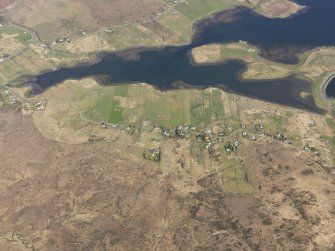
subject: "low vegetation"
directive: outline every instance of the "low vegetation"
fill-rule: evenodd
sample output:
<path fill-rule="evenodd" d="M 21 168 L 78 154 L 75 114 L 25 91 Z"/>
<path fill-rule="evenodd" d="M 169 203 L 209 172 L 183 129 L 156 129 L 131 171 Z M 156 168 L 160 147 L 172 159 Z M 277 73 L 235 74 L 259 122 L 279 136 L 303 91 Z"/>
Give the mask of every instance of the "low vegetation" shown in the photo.
<path fill-rule="evenodd" d="M 321 87 L 327 77 L 335 71 L 335 64 L 333 57 L 335 54 L 335 49 L 331 47 L 318 48 L 310 52 L 307 52 L 301 55 L 299 64 L 295 65 L 289 65 L 277 63 L 267 60 L 259 56 L 257 49 L 252 45 L 250 45 L 243 41 L 238 42 L 240 43 L 230 44 L 216 44 L 206 45 L 193 49 L 192 54 L 194 62 L 200 64 L 213 63 L 231 59 L 237 59 L 245 61 L 247 63 L 248 67 L 247 71 L 243 73 L 243 78 L 248 79 L 262 79 L 281 78 L 292 74 L 296 74 L 301 77 L 307 79 L 312 82 L 313 95 L 316 99 L 318 105 L 326 109 L 332 113 L 334 101 L 325 99 L 321 91 Z"/>
<path fill-rule="evenodd" d="M 0 35 L 3 36 L 4 34 L 13 36 L 17 41 L 24 45 L 26 45 L 31 42 L 32 42 L 32 38 L 29 32 L 21 30 L 21 29 L 11 26 L 7 26 L 5 25 L 0 27 Z"/>
<path fill-rule="evenodd" d="M 105 87 L 99 86 L 92 78 L 79 81 L 67 81 L 59 86 L 53 87 L 42 95 L 34 97 L 31 102 L 46 100 L 45 110 L 38 110 L 34 112 L 35 122 L 41 132 L 48 138 L 71 143 L 78 143 L 117 140 L 117 144 L 125 146 L 129 144 L 145 148 L 143 152 L 138 154 L 146 159 L 158 162 L 171 158 L 171 151 L 168 147 L 171 140 L 185 140 L 189 146 L 185 152 L 179 157 L 181 166 L 184 158 L 190 158 L 208 170 L 218 170 L 226 191 L 233 193 L 250 193 L 255 190 L 256 183 L 250 183 L 248 169 L 243 160 L 248 148 L 260 141 L 280 142 L 283 146 L 292 144 L 303 151 L 305 146 L 311 146 L 319 150 L 320 155 L 317 160 L 324 166 L 333 166 L 333 131 L 331 119 L 326 119 L 320 115 L 305 113 L 297 110 L 229 94 L 214 88 L 203 90 L 177 90 L 162 92 L 144 84 L 125 85 Z M 310 158 L 316 157 L 311 151 Z M 321 140 L 321 137 L 330 141 Z"/>
<path fill-rule="evenodd" d="M 9 26 L 4 25 L 0 26 L 0 62 L 1 62 L 7 59 L 13 55 L 20 52 L 23 49 L 30 43 L 32 42 L 32 38 L 30 34 L 30 33 L 27 32 L 12 26 Z"/>
<path fill-rule="evenodd" d="M 313 90 L 319 104 L 331 112 L 324 116 L 235 95 L 212 87 L 206 90 L 182 89 L 161 92 L 146 84 L 100 86 L 94 79 L 70 80 L 48 89 L 42 94 L 27 98 L 24 93 L 30 88 L 0 87 L 0 120 L 1 178 L 0 215 L 2 222 L 0 233 L 0 250 L 107 250 L 116 249 L 125 250 L 176 249 L 195 250 L 305 250 L 311 247 L 322 250 L 334 249 L 334 203 L 333 192 L 335 156 L 335 102 L 321 98 L 319 86 L 334 69 L 334 48 L 319 48 L 302 56 L 300 65 L 290 66 L 274 63 L 261 58 L 253 46 L 241 41 L 240 43 L 204 46 L 193 50 L 194 63 L 213 63 L 228 59 L 241 59 L 247 61 L 249 67 L 242 77 L 250 79 L 279 78 L 294 73 L 314 81 Z M 95 1 L 23 0 L 13 12 L 13 20 L 27 25 L 37 30 L 44 42 L 29 43 L 28 34 L 2 34 L 0 38 L 19 44 L 23 50 L 12 58 L 0 64 L 0 85 L 24 75 L 90 60 L 89 53 L 105 50 L 118 50 L 131 47 L 189 43 L 193 21 L 211 13 L 239 4 L 254 6 L 259 12 L 272 6 L 277 8 L 271 15 L 284 15 L 279 0 L 239 0 L 139 1 L 135 0 Z M 112 3 L 117 5 L 119 12 L 113 12 Z"/>
<path fill-rule="evenodd" d="M 290 16 L 291 15 L 296 13 L 304 8 L 304 6 L 302 6 L 292 1 L 288 0 L 271 0 L 269 1 L 259 1 L 260 3 L 256 6 L 256 10 L 260 11 L 263 15 L 265 15 L 269 17 L 280 18 L 285 18 Z"/>
<path fill-rule="evenodd" d="M 0 250 L 105 250 L 118 248 L 122 250 L 149 250 L 153 248 L 175 250 L 181 249 L 200 250 L 207 247 L 217 250 L 233 249 L 244 250 L 256 249 L 273 250 L 306 250 L 312 245 L 321 250 L 333 249 L 334 234 L 333 229 L 334 222 L 333 175 L 314 161 L 313 156 L 296 145 L 287 145 L 277 141 L 269 141 L 265 138 L 259 138 L 255 141 L 242 140 L 236 156 L 223 153 L 221 163 L 214 158 L 218 154 L 206 154 L 207 149 L 203 148 L 205 164 L 197 164 L 189 154 L 190 142 L 185 139 L 164 139 L 161 163 L 143 159 L 142 153 L 146 149 L 128 141 L 126 136 L 83 144 L 66 144 L 47 139 L 40 134 L 45 132 L 36 117 L 40 114 L 50 114 L 48 110 L 54 109 L 51 101 L 46 110 L 33 113 L 38 131 L 30 116 L 23 116 L 10 109 L 0 109 L 0 146 L 2 150 L 0 186 L 2 192 L 0 198 L 2 223 L 0 231 Z M 90 125 L 90 134 L 96 134 L 96 140 L 112 129 L 103 129 L 100 125 Z M 244 104 L 245 100 L 224 102 L 232 107 Z M 63 126 L 61 115 L 58 120 L 49 122 Z M 64 126 L 61 131 L 54 131 L 54 138 L 65 130 Z M 265 110 L 270 111 L 275 107 L 268 105 Z M 63 106 L 68 94 L 64 91 Z M 251 112 L 247 109 L 240 114 Z M 316 116 L 308 114 L 314 120 Z M 254 129 L 247 126 L 248 131 Z"/>

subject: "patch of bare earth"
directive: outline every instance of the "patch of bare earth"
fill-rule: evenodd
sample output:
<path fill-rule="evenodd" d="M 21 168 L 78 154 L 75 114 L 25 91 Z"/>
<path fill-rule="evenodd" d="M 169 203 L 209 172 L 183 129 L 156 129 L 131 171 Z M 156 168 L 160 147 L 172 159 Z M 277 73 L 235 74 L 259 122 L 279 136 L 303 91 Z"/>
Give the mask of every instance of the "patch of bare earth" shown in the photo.
<path fill-rule="evenodd" d="M 304 7 L 297 4 L 289 0 L 272 0 L 270 1 L 265 3 L 261 5 L 261 9 L 263 13 L 267 16 L 277 18 L 284 18 L 288 17 L 293 14 L 294 14 L 304 8 Z"/>
<path fill-rule="evenodd" d="M 92 35 L 87 37 L 86 37 L 77 41 L 76 43 L 72 44 L 67 44 L 66 47 L 68 51 L 75 53 L 85 53 L 100 52 L 109 49 L 109 47 L 106 41 L 96 35 Z"/>
<path fill-rule="evenodd" d="M 15 3 L 15 0 L 0 0 L 0 9 L 4 9 L 10 6 L 14 3 Z"/>
<path fill-rule="evenodd" d="M 201 64 L 215 62 L 219 61 L 222 57 L 221 53 L 221 49 L 220 45 L 213 44 L 209 45 L 206 45 L 192 49 L 192 56 L 195 63 Z"/>
<path fill-rule="evenodd" d="M 142 21 L 146 18 L 150 18 L 158 9 L 163 7 L 163 1 L 153 0 L 114 0 L 110 1 L 100 0 L 97 1 L 83 0 L 88 6 L 93 16 L 97 21 L 98 23 L 107 24 L 116 24 L 133 22 L 138 21 Z"/>
<path fill-rule="evenodd" d="M 11 54 L 16 51 L 22 48 L 23 47 L 16 39 L 16 35 L 1 34 L 0 37 L 0 53 L 3 54 Z"/>
<path fill-rule="evenodd" d="M 256 196 L 264 203 L 256 212 L 262 216 L 262 224 L 267 226 L 271 234 L 275 234 L 272 238 L 267 236 L 268 233 L 261 232 L 256 228 L 250 232 L 257 231 L 261 240 L 272 239 L 273 244 L 269 244 L 270 250 L 311 250 L 315 249 L 324 250 L 329 250 L 334 247 L 335 241 L 334 226 L 334 209 L 335 205 L 334 201 L 335 195 L 332 188 L 334 185 L 334 178 L 329 169 L 319 166 L 311 155 L 296 147 L 282 144 L 278 142 L 269 142 L 262 140 L 251 147 L 251 144 L 243 149 L 248 156 L 245 163 L 250 167 L 249 174 L 249 178 L 257 180 L 259 192 Z"/>

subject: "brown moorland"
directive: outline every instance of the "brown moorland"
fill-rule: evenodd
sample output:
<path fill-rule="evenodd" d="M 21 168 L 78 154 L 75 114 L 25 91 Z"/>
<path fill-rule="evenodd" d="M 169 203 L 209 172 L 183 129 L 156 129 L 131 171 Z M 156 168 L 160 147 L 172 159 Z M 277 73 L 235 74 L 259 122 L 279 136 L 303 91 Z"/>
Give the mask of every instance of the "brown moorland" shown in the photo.
<path fill-rule="evenodd" d="M 80 0 L 67 1 L 61 0 L 23 0 L 13 11 L 10 18 L 16 23 L 24 25 L 37 31 L 42 40 L 56 39 L 63 36 L 72 37 L 79 34 L 81 30 L 88 32 L 93 32 L 105 28 L 121 24 L 134 22 L 148 18 L 161 8 L 167 4 L 162 0 L 115 0 L 111 1 L 99 0 L 94 1 Z"/>
<path fill-rule="evenodd" d="M 0 9 L 4 9 L 8 7 L 14 3 L 16 1 L 14 0 L 0 0 Z"/>
<path fill-rule="evenodd" d="M 88 6 L 94 18 L 100 23 L 104 25 L 112 25 L 140 21 L 144 18 L 147 18 L 151 15 L 156 11 L 163 7 L 163 1 L 153 0 L 117 0 L 107 1 L 103 0 L 97 1 L 84 0 L 83 2 Z"/>
<path fill-rule="evenodd" d="M 0 114 L 0 155 L 1 161 L 0 194 L 0 250 L 313 250 L 331 250 L 335 243 L 334 229 L 335 199 L 333 174 L 321 167 L 299 148 L 272 141 L 262 140 L 255 144 L 247 143 L 241 149 L 245 156 L 244 161 L 250 168 L 248 175 L 250 181 L 258 185 L 254 194 L 231 194 L 226 192 L 217 169 L 204 170 L 202 177 L 192 180 L 193 172 L 189 172 L 194 164 L 186 155 L 189 145 L 179 140 L 170 140 L 165 143 L 166 152 L 160 165 L 142 159 L 133 148 L 119 145 L 114 142 L 103 142 L 87 144 L 69 145 L 55 142 L 44 138 L 35 127 L 29 115 L 24 116 L 12 110 L 1 109 Z M 188 191 L 190 183 L 197 188 Z"/>

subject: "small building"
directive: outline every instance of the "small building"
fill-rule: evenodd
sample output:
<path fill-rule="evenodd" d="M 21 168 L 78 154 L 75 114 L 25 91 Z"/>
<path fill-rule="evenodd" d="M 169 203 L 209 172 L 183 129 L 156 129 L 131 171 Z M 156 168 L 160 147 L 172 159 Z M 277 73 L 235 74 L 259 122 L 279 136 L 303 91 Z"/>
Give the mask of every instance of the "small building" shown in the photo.
<path fill-rule="evenodd" d="M 326 161 L 324 160 L 320 160 L 316 162 L 321 165 L 323 167 L 327 166 L 326 165 Z"/>
<path fill-rule="evenodd" d="M 234 146 L 230 143 L 232 142 L 227 142 L 224 146 L 224 148 L 227 154 L 228 153 L 229 154 L 234 151 Z"/>
<path fill-rule="evenodd" d="M 284 140 L 285 144 L 289 144 L 292 145 L 293 143 L 293 141 L 287 138 L 285 138 L 285 142 Z"/>
<path fill-rule="evenodd" d="M 220 142 L 222 142 L 224 139 L 224 134 L 220 134 L 217 136 L 217 140 Z"/>
<path fill-rule="evenodd" d="M 210 142 L 209 141 L 206 145 L 206 148 L 209 149 L 214 145 Z"/>
<path fill-rule="evenodd" d="M 183 138 L 185 136 L 184 133 L 184 129 L 182 125 L 180 125 L 176 127 L 175 130 L 175 135 L 178 137 Z"/>
<path fill-rule="evenodd" d="M 285 140 L 285 138 L 283 134 L 279 132 L 277 132 L 274 136 L 274 138 L 278 140 L 283 141 Z"/>
<path fill-rule="evenodd" d="M 205 141 L 206 137 L 205 133 L 203 132 L 196 134 L 196 139 L 198 142 Z"/>
<path fill-rule="evenodd" d="M 305 146 L 304 149 L 306 151 L 311 151 L 311 147 L 307 146 Z"/>
<path fill-rule="evenodd" d="M 317 156 L 320 156 L 320 151 L 316 150 L 312 152 Z"/>
<path fill-rule="evenodd" d="M 154 148 L 152 149 L 148 149 L 143 152 L 143 158 L 149 160 L 156 162 L 160 162 L 161 158 L 161 150 L 158 148 Z"/>
<path fill-rule="evenodd" d="M 100 124 L 101 128 L 106 129 L 107 127 L 106 123 L 103 121 L 101 121 Z"/>
<path fill-rule="evenodd" d="M 256 136 L 254 135 L 249 135 L 248 139 L 251 141 L 256 141 Z"/>
<path fill-rule="evenodd" d="M 255 127 L 256 132 L 260 132 L 264 131 L 264 126 L 261 124 L 256 124 Z"/>

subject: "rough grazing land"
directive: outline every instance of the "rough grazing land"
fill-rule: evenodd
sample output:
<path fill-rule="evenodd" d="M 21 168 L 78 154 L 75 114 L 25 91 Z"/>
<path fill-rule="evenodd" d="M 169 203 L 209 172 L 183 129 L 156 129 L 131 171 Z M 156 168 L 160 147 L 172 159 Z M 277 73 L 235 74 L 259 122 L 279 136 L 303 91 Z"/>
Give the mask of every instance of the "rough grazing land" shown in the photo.
<path fill-rule="evenodd" d="M 270 17 L 279 18 L 285 18 L 299 11 L 305 7 L 299 5 L 292 1 L 288 0 L 271 0 L 271 1 L 261 4 L 261 10 L 263 14 Z"/>
<path fill-rule="evenodd" d="M 262 141 L 254 145 L 247 145 L 242 149 L 246 155 L 245 162 L 251 168 L 249 179 L 258 183 L 257 190 L 253 195 L 227 194 L 218 172 L 214 169 L 195 181 L 196 189 L 189 190 L 184 177 L 193 177 L 187 173 L 192 162 L 180 160 L 189 148 L 183 141 L 170 140 L 165 143 L 171 150 L 160 165 L 142 160 L 133 151 L 123 147 L 115 148 L 115 143 L 101 143 L 74 145 L 65 145 L 43 138 L 36 129 L 29 116 L 23 116 L 10 110 L 0 110 L 0 155 L 1 161 L 0 194 L 0 250 L 331 250 L 335 244 L 334 231 L 334 177 L 312 161 L 300 149 L 275 142 Z"/>
<path fill-rule="evenodd" d="M 212 88 L 205 91 L 183 90 L 161 93 L 145 85 L 106 87 L 97 86 L 94 80 L 82 80 L 82 86 L 71 81 L 53 88 L 35 100 L 48 102 L 45 109 L 34 111 L 33 116 L 10 109 L 0 108 L 0 251 L 64 251 L 183 250 L 187 251 L 248 250 L 335 250 L 335 193 L 334 140 L 335 125 L 331 116 L 324 117 L 225 93 Z M 22 0 L 13 13 L 12 20 L 37 30 L 42 39 L 51 40 L 65 36 L 80 36 L 82 41 L 56 45 L 48 51 L 36 44 L 0 66 L 0 73 L 11 79 L 22 74 L 32 73 L 76 60 L 75 54 L 134 46 L 151 41 L 157 45 L 173 41 L 188 42 L 191 24 L 194 20 L 215 10 L 225 8 L 234 2 L 223 0 L 190 0 L 151 23 L 114 28 L 111 35 L 103 30 L 114 25 L 149 18 L 165 4 L 160 0 Z M 194 50 L 195 61 L 204 63 L 230 58 L 243 58 L 251 65 L 248 77 L 258 78 L 265 73 L 271 76 L 285 75 L 292 70 L 260 59 L 254 51 L 248 53 L 249 45 L 233 44 L 229 45 L 211 45 Z M 241 141 L 237 154 L 225 154 L 224 142 L 218 143 L 208 150 L 193 138 L 163 138 L 157 128 L 142 125 L 149 120 L 156 124 L 172 125 L 189 124 L 218 131 L 226 127 L 227 137 Z M 332 49 L 323 48 L 310 54 L 300 67 L 302 73 L 314 80 L 334 69 Z M 241 137 L 241 125 L 245 124 L 246 130 L 253 134 L 256 123 L 262 123 L 268 132 L 283 132 L 295 141 L 292 146 L 264 135 L 253 141 Z M 131 135 L 116 129 L 102 129 L 101 120 L 112 123 L 143 126 L 138 135 Z M 270 15 L 280 15 L 293 9 L 280 1 L 272 0 L 270 5 L 262 5 Z M 161 162 L 157 163 L 143 159 L 143 149 L 159 146 L 162 151 Z M 320 157 L 302 149 L 310 144 L 321 151 Z M 2 36 L 3 45 L 14 47 L 12 37 Z M 102 33 L 82 35 L 82 30 L 93 33 L 100 29 Z M 12 2 L 0 0 L 0 9 Z M 329 139 L 331 143 L 325 143 L 319 136 Z M 318 164 L 319 159 L 325 160 L 326 165 Z M 264 1 L 250 0 L 253 5 Z M 25 91 L 12 89 L 20 95 Z M 180 38 L 170 38 L 179 32 Z M 228 124 L 234 130 L 229 133 Z"/>
<path fill-rule="evenodd" d="M 38 32 L 42 39 L 47 39 L 51 38 L 55 39 L 63 36 L 72 37 L 79 34 L 82 29 L 86 32 L 93 32 L 104 28 L 126 23 L 134 22 L 148 18 L 166 4 L 161 0 L 115 0 L 111 1 L 99 0 L 94 1 L 82 0 L 65 1 L 61 0 L 23 0 L 16 8 L 12 16 L 12 20 L 18 23 L 34 29 Z"/>
<path fill-rule="evenodd" d="M 163 1 L 151 0 L 119 0 L 105 1 L 103 0 L 97 1 L 83 0 L 88 6 L 94 18 L 100 23 L 107 25 L 124 23 L 125 22 L 131 22 L 138 21 L 151 15 L 160 8 L 162 7 Z"/>
<path fill-rule="evenodd" d="M 16 1 L 14 0 L 0 0 L 0 9 L 5 9 L 5 8 L 10 6 L 11 5 Z"/>

